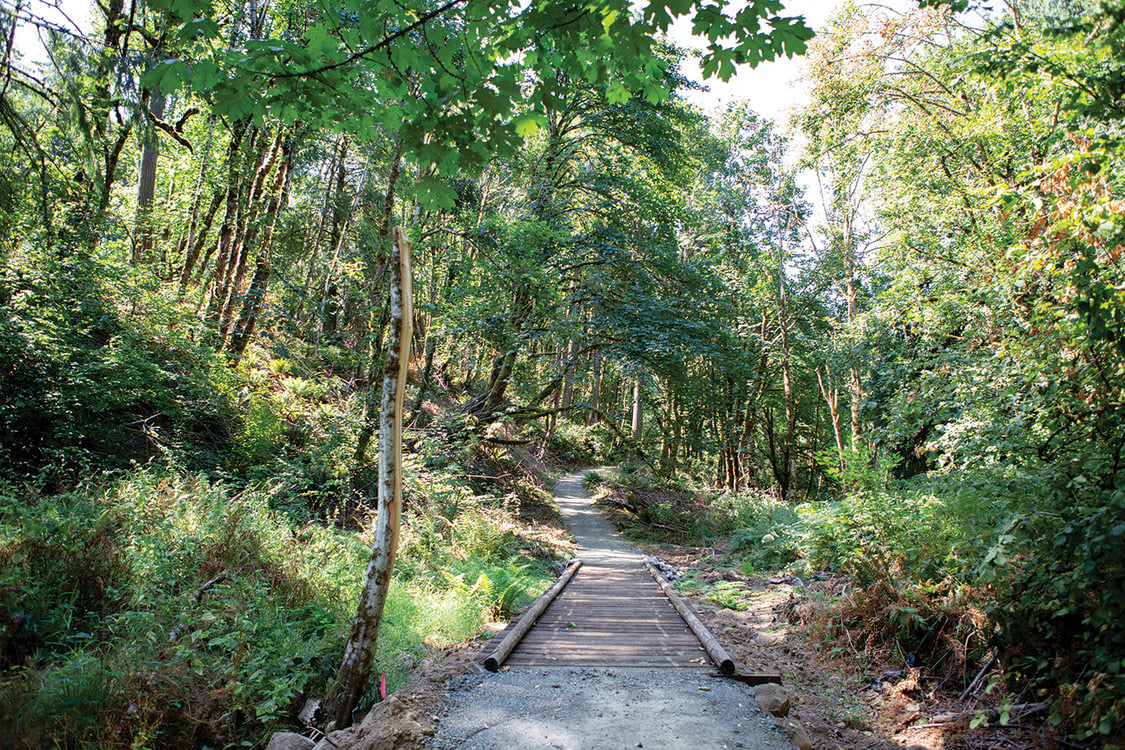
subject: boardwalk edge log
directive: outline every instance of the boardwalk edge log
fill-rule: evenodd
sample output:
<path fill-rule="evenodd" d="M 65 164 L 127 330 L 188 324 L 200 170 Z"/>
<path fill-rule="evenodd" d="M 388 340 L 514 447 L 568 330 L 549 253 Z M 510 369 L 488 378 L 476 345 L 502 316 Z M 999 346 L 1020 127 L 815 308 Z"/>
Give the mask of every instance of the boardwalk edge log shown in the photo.
<path fill-rule="evenodd" d="M 565 587 L 582 565 L 582 560 L 573 560 L 555 583 L 545 592 L 523 613 L 513 628 L 508 634 L 484 661 L 485 668 L 491 671 L 496 672 L 549 605 Z"/>
<path fill-rule="evenodd" d="M 712 632 L 703 623 L 691 608 L 664 577 L 647 559 L 644 564 L 646 568 L 671 602 L 673 606 L 704 647 L 710 657 L 716 665 L 722 675 L 729 677 L 734 675 L 740 665 Z"/>

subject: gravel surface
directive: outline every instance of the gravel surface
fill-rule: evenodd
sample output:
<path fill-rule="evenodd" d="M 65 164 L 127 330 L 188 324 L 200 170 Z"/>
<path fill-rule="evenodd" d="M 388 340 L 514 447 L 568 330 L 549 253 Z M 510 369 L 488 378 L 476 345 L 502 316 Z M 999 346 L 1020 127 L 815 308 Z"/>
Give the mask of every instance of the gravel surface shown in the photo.
<path fill-rule="evenodd" d="M 566 669 L 515 669 L 498 673 L 473 673 L 447 682 L 448 702 L 426 747 L 465 750 L 525 750 L 549 748 L 580 750 L 636 748 L 703 750 L 714 748 L 793 748 L 789 740 L 755 701 L 752 689 L 739 682 L 710 676 L 695 670 L 662 669 L 574 668 Z M 583 489 L 583 472 L 560 479 L 555 488 L 556 501 L 579 546 L 579 556 L 589 563 L 624 567 L 639 566 L 643 557 L 637 549 L 623 540 L 602 516 Z"/>
<path fill-rule="evenodd" d="M 686 670 L 662 669 L 544 669 L 468 675 L 448 683 L 449 701 L 428 748 L 472 750 L 562 748 L 574 750 L 595 750 L 603 748 L 648 748 L 698 750 L 709 748 L 790 748 L 794 747 L 756 702 L 752 690 L 741 683 Z"/>
<path fill-rule="evenodd" d="M 606 566 L 636 567 L 641 565 L 645 555 L 639 549 L 622 538 L 600 511 L 584 488 L 584 479 L 586 472 L 579 472 L 559 479 L 554 486 L 554 495 L 564 522 L 572 533 L 578 546 L 578 556 L 587 564 Z"/>

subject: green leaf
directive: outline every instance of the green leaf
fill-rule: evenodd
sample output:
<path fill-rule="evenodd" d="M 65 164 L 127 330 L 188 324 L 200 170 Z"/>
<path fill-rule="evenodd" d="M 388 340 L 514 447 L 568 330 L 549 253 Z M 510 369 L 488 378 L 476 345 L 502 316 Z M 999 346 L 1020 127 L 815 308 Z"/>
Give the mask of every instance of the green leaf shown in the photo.
<path fill-rule="evenodd" d="M 529 113 L 516 118 L 514 123 L 516 134 L 523 138 L 527 138 L 535 134 L 546 122 L 545 117 L 538 113 Z"/>
<path fill-rule="evenodd" d="M 608 35 L 610 28 L 618 17 L 620 13 L 615 9 L 609 11 L 603 16 L 602 25 L 605 33 Z"/>
<path fill-rule="evenodd" d="M 609 103 L 613 105 L 622 104 L 626 102 L 630 97 L 630 93 L 624 85 L 619 82 L 614 82 L 606 89 L 606 98 Z"/>

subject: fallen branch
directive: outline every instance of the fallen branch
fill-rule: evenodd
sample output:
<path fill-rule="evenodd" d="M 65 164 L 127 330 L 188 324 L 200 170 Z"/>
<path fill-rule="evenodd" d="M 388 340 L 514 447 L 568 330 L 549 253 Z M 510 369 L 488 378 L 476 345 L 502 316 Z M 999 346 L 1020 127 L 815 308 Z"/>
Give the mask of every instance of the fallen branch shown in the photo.
<path fill-rule="evenodd" d="M 934 717 L 928 723 L 914 725 L 910 728 L 929 728 L 941 726 L 974 716 L 981 712 L 976 710 L 968 710 L 959 712 L 940 714 Z M 1015 704 L 1008 709 L 1008 715 L 1009 723 L 1011 719 L 1016 717 L 1048 710 L 1050 702 L 1038 702 L 1036 703 Z M 998 721 L 1000 717 L 1000 710 L 995 708 L 986 709 L 990 723 Z"/>
<path fill-rule="evenodd" d="M 226 576 L 223 574 L 219 574 L 209 580 L 199 587 L 194 595 L 193 599 L 197 605 L 201 603 L 203 595 L 211 588 L 216 585 L 227 580 Z"/>
<path fill-rule="evenodd" d="M 995 661 L 997 656 L 993 653 L 985 661 L 982 667 L 978 673 L 962 694 L 958 697 L 958 702 L 962 702 L 969 696 L 975 693 L 986 673 Z"/>

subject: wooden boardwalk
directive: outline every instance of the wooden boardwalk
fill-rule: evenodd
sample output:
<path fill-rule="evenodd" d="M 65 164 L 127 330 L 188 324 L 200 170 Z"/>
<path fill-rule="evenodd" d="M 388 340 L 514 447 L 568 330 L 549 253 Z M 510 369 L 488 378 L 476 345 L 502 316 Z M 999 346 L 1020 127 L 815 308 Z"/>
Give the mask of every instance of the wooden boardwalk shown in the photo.
<path fill-rule="evenodd" d="M 564 519 L 579 545 L 579 554 L 584 563 L 560 594 L 554 599 L 504 662 L 509 668 L 570 667 L 651 667 L 714 670 L 715 664 L 643 564 L 642 552 L 625 542 L 602 517 L 583 488 L 583 474 L 575 474 L 559 480 L 554 492 Z"/>
<path fill-rule="evenodd" d="M 564 590 L 551 604 L 505 662 L 510 667 L 669 667 L 708 670 L 716 669 L 699 642 L 647 571 L 637 562 L 633 565 L 613 564 L 588 564 L 583 566 Z"/>

